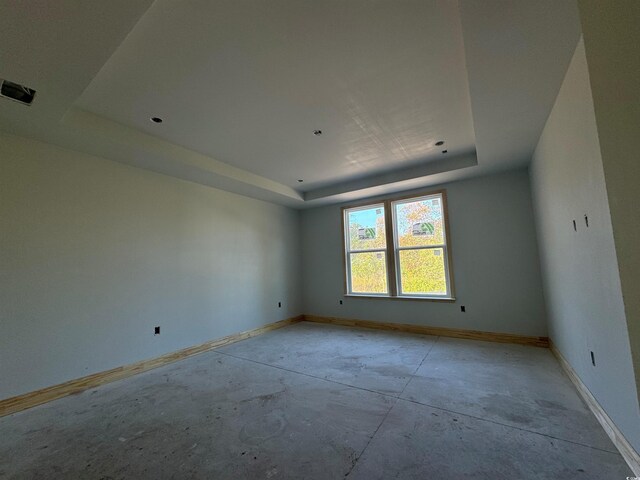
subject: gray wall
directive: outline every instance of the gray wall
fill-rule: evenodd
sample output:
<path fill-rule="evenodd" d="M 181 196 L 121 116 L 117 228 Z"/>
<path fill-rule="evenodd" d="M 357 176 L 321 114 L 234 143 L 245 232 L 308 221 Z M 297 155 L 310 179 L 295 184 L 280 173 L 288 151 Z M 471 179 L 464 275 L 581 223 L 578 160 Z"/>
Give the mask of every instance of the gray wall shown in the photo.
<path fill-rule="evenodd" d="M 598 401 L 636 449 L 640 451 L 640 415 L 637 398 L 610 215 L 583 41 L 578 46 L 553 109 L 537 146 L 530 170 L 551 338 Z M 596 367 L 591 364 L 590 351 L 595 353 Z M 573 230 L 572 219 L 577 221 L 577 232 Z M 588 229 L 584 219 L 585 213 L 589 219 Z"/>
<path fill-rule="evenodd" d="M 542 336 L 547 333 L 528 175 L 525 170 L 443 185 L 447 190 L 455 281 L 456 303 L 343 297 L 343 275 L 341 213 L 339 204 L 302 211 L 303 276 L 303 304 L 305 313 L 318 315 L 412 324 Z M 460 305 L 466 305 L 467 313 L 460 312 Z"/>
<path fill-rule="evenodd" d="M 293 210 L 32 141 L 1 134 L 0 138 L 0 399 L 197 344 L 302 313 L 299 286 L 299 213 Z M 161 325 L 161 335 L 154 337 L 153 328 Z"/>
<path fill-rule="evenodd" d="M 618 257 L 621 283 L 638 393 L 640 398 L 640 296 L 637 291 L 640 280 L 640 216 L 637 211 L 640 200 L 640 162 L 637 155 L 640 150 L 640 27 L 640 2 L 636 0 L 578 0 L 583 31 L 598 134 L 611 215 L 616 252 Z"/>

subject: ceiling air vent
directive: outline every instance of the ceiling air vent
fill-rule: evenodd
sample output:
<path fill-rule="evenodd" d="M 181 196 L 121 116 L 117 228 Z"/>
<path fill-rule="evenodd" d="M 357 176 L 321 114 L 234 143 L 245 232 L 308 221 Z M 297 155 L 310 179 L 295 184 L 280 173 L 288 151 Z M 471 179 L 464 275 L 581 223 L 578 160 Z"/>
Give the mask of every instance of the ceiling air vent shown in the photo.
<path fill-rule="evenodd" d="M 25 105 L 31 105 L 35 97 L 36 91 L 28 87 L 6 80 L 0 79 L 0 96 L 19 102 Z"/>

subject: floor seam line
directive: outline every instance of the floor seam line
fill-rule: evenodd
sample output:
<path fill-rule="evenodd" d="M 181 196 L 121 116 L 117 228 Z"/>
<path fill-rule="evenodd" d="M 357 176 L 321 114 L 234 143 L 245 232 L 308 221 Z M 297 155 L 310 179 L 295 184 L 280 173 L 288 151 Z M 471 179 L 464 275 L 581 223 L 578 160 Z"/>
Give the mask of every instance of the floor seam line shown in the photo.
<path fill-rule="evenodd" d="M 390 394 L 364 388 L 344 383 L 318 376 L 274 365 L 239 356 L 221 352 L 216 352 L 223 355 L 237 359 L 265 366 L 300 375 L 320 380 L 358 390 L 376 394 L 395 399 L 399 399 L 399 394 Z"/>
<path fill-rule="evenodd" d="M 581 446 L 603 452 L 619 455 L 619 452 L 605 449 L 558 437 L 552 435 L 534 431 L 502 423 L 492 420 L 465 413 L 436 406 L 405 398 L 398 397 L 397 400 L 400 400 L 419 405 L 424 406 L 449 413 L 475 419 L 481 421 L 490 423 L 512 429 L 553 439 L 559 441 Z"/>
<path fill-rule="evenodd" d="M 251 359 L 219 351 L 213 350 L 211 351 L 230 357 L 297 374 L 358 390 L 381 395 L 388 398 L 396 399 L 367 444 L 355 461 L 354 466 L 349 472 L 353 469 L 371 441 L 377 433 L 382 424 L 387 417 L 392 408 L 396 405 L 398 400 L 403 400 L 407 402 L 431 408 L 493 424 L 537 435 L 599 451 L 613 454 L 620 455 L 618 451 L 613 451 L 550 435 L 507 424 L 465 413 L 401 397 L 408 386 L 415 377 L 415 374 L 425 361 L 442 336 L 437 336 L 433 344 L 402 390 L 397 394 L 384 393 L 344 383 L 314 375 Z"/>
<path fill-rule="evenodd" d="M 396 406 L 398 402 L 401 398 L 400 397 L 408 385 L 413 379 L 416 372 L 417 372 L 433 349 L 441 336 L 437 336 L 435 340 L 420 363 L 416 368 L 405 385 L 402 390 L 395 399 L 395 400 L 385 415 L 365 446 L 357 457 L 355 458 L 351 468 L 349 470 L 345 475 L 346 478 L 353 470 L 357 465 L 358 462 L 365 452 L 386 420 L 392 409 Z"/>
<path fill-rule="evenodd" d="M 417 372 L 422 366 L 426 360 L 429 355 L 435 347 L 439 340 L 440 340 L 441 336 L 436 336 L 435 340 L 418 366 L 411 375 L 402 390 L 398 395 L 398 398 L 401 398 L 401 396 L 404 392 L 408 386 L 413 380 L 415 377 Z"/>
<path fill-rule="evenodd" d="M 359 455 L 355 458 L 351 467 L 348 472 L 343 476 L 346 477 L 354 470 L 358 462 L 365 452 L 377 434 L 383 424 L 386 420 L 392 409 L 393 409 L 400 399 L 399 397 L 396 397 L 393 403 L 385 414 L 380 423 L 369 439 L 367 443 L 361 451 Z"/>
<path fill-rule="evenodd" d="M 376 435 L 391 411 L 400 399 L 399 395 L 391 395 L 350 385 L 320 377 L 300 372 L 269 364 L 222 352 L 216 352 L 229 357 L 254 363 L 292 373 L 302 375 L 307 377 L 326 381 L 330 383 L 338 384 L 346 387 L 377 394 L 392 399 L 393 403 L 392 403 L 377 427 L 360 453 L 354 460 L 352 465 L 348 472 L 343 476 L 346 477 L 351 473 L 366 450 Z"/>

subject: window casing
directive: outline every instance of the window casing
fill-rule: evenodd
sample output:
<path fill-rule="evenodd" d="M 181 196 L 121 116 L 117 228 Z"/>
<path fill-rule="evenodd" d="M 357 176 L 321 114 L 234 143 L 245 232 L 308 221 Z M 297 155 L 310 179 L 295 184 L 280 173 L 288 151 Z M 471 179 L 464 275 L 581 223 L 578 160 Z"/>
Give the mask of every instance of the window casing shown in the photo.
<path fill-rule="evenodd" d="M 420 195 L 343 208 L 343 226 L 345 281 L 345 294 L 351 296 L 394 298 L 406 298 L 450 301 L 454 300 L 451 254 L 446 198 L 446 192 L 442 190 Z"/>

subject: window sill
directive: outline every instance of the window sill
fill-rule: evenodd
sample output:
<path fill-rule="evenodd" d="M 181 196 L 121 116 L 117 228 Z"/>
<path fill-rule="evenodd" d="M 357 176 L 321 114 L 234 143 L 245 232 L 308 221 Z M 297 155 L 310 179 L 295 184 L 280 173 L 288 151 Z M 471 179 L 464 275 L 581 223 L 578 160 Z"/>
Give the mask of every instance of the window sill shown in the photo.
<path fill-rule="evenodd" d="M 452 303 L 456 301 L 455 297 L 434 297 L 412 296 L 393 296 L 383 295 L 349 294 L 344 294 L 344 297 L 354 298 L 371 299 L 401 300 L 422 301 Z"/>

